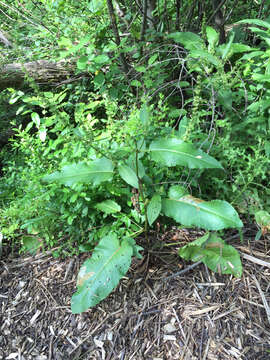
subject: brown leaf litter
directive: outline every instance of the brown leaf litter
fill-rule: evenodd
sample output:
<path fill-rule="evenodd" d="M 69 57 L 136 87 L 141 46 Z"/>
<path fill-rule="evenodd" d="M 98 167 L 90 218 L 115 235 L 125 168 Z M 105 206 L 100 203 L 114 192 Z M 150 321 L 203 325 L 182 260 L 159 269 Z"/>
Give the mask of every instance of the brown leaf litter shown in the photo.
<path fill-rule="evenodd" d="M 76 315 L 72 314 L 70 308 L 70 299 L 76 288 L 76 276 L 82 263 L 88 255 L 83 255 L 62 260 L 53 258 L 49 252 L 31 257 L 7 258 L 1 260 L 0 321 L 0 359 L 33 360 L 99 359 L 104 360 L 144 360 L 270 360 L 270 237 L 266 236 L 258 242 L 244 235 L 244 241 L 241 245 L 239 239 L 234 239 L 234 244 L 241 252 L 244 270 L 241 279 L 214 274 L 202 264 L 192 267 L 176 255 L 177 249 L 171 242 L 191 240 L 197 236 L 189 230 L 179 230 L 167 234 L 160 239 L 166 243 L 162 250 L 151 251 L 144 262 L 133 262 L 131 269 L 114 292 L 97 306 L 82 314 Z M 186 268 L 190 271 L 165 279 L 177 272 Z"/>

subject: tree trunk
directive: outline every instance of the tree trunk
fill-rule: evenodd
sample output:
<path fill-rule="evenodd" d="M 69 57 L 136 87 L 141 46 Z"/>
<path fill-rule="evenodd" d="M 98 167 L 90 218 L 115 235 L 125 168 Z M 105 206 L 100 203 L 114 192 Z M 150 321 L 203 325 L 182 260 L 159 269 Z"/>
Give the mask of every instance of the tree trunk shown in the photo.
<path fill-rule="evenodd" d="M 39 85 L 48 85 L 55 86 L 60 85 L 66 83 L 72 82 L 78 79 L 86 76 L 86 74 L 79 74 L 75 75 L 76 64 L 71 62 L 61 61 L 56 63 L 45 60 L 38 60 L 23 64 L 21 63 L 14 63 L 3 65 L 0 69 L 0 91 L 1 91 L 8 87 L 12 87 L 16 89 L 23 87 L 30 80 L 34 81 Z"/>

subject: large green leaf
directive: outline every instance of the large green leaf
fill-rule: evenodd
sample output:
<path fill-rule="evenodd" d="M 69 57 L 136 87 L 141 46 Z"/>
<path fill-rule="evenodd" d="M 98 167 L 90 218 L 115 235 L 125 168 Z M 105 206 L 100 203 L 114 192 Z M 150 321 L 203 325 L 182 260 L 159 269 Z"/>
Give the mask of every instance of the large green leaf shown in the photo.
<path fill-rule="evenodd" d="M 217 200 L 210 201 L 208 202 L 194 197 L 190 195 L 184 194 L 182 196 L 178 196 L 178 191 L 175 189 L 179 187 L 172 186 L 169 192 L 169 198 L 163 200 L 162 208 L 165 215 L 171 218 L 185 226 L 194 226 L 209 230 L 219 230 L 232 227 L 239 228 L 243 226 L 242 222 L 234 208 L 230 204 L 225 201 Z"/>
<path fill-rule="evenodd" d="M 241 260 L 239 254 L 235 248 L 227 244 L 220 238 L 215 234 L 208 234 L 190 243 L 183 247 L 179 251 L 179 255 L 186 260 L 201 261 L 211 269 L 212 271 L 219 272 L 222 274 L 232 274 L 237 277 L 240 277 L 242 274 L 242 267 Z"/>
<path fill-rule="evenodd" d="M 112 290 L 116 287 L 122 277 L 125 275 L 129 268 L 134 250 L 134 239 L 125 239 L 120 243 L 115 233 L 111 233 L 102 239 L 97 246 L 94 251 L 91 258 L 87 259 L 83 264 L 78 274 L 77 285 L 78 291 L 72 296 L 71 307 L 73 313 L 80 313 L 97 304 L 109 295 Z"/>
<path fill-rule="evenodd" d="M 218 168 L 223 169 L 221 164 L 216 160 L 212 157 L 202 151 L 197 149 L 192 145 L 188 144 L 177 138 L 173 138 L 169 139 L 161 139 L 151 142 L 149 149 L 151 157 L 154 161 L 159 162 L 168 166 L 174 166 L 178 165 L 187 166 L 192 169 L 195 168 L 203 169 L 206 168 Z"/>
<path fill-rule="evenodd" d="M 139 185 L 137 176 L 134 170 L 128 166 L 126 165 L 119 165 L 118 168 L 119 173 L 121 177 L 125 182 L 133 187 L 138 189 Z"/>
<path fill-rule="evenodd" d="M 108 181 L 112 179 L 113 175 L 113 169 L 114 167 L 112 161 L 105 158 L 92 161 L 91 164 L 79 163 L 77 164 L 67 165 L 63 167 L 62 171 L 53 173 L 42 178 L 43 182 L 58 182 L 70 186 L 79 182 L 82 183 L 88 183 L 92 182 L 94 186 L 97 185 L 104 181 Z"/>

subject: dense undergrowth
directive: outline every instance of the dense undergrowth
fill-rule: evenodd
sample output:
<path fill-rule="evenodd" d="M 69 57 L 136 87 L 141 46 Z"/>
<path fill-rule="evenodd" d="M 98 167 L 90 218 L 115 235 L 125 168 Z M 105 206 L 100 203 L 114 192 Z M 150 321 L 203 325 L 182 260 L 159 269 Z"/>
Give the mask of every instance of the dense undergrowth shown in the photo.
<path fill-rule="evenodd" d="M 77 72 L 87 74 L 81 81 L 55 87 L 38 85 L 30 78 L 27 86 L 20 89 L 6 88 L 0 95 L 0 126 L 3 132 L 8 126 L 12 134 L 1 152 L 0 202 L 1 231 L 4 247 L 7 243 L 20 244 L 21 250 L 34 252 L 39 248 L 57 247 L 53 254 L 63 256 L 94 251 L 92 258 L 80 271 L 78 283 L 79 292 L 73 299 L 73 311 L 80 312 L 97 303 L 111 291 L 128 269 L 132 255 L 140 257 L 141 247 L 133 240 L 143 232 L 148 242 L 147 233 L 157 220 L 165 228 L 176 222 L 186 226 L 197 226 L 209 231 L 205 236 L 180 251 L 179 255 L 187 259 L 204 261 L 212 270 L 241 275 L 241 263 L 235 250 L 224 242 L 216 232 L 230 227 L 241 228 L 242 224 L 237 212 L 253 221 L 255 216 L 259 228 L 258 237 L 269 231 L 270 193 L 269 184 L 270 154 L 270 87 L 270 23 L 262 20 L 245 20 L 236 24 L 235 29 L 227 34 L 226 42 L 220 45 L 220 34 L 203 19 L 197 32 L 151 29 L 142 36 L 142 30 L 136 20 L 130 30 L 133 40 L 124 36 L 118 45 L 108 33 L 110 18 L 105 16 L 102 2 L 91 0 L 89 14 L 76 15 L 78 10 L 71 0 L 65 7 L 63 2 L 44 3 L 36 10 L 36 15 L 44 14 L 44 20 L 38 28 L 25 25 L 12 29 L 13 34 L 19 34 L 16 48 L 9 51 L 9 61 L 27 61 L 43 57 L 54 61 L 75 59 Z M 104 262 L 110 259 L 110 279 L 97 278 L 89 285 L 91 271 L 104 271 Z M 95 16 L 99 17 L 100 23 L 96 27 Z M 173 16 L 173 7 L 168 12 Z M 128 71 L 123 70 L 128 63 Z"/>

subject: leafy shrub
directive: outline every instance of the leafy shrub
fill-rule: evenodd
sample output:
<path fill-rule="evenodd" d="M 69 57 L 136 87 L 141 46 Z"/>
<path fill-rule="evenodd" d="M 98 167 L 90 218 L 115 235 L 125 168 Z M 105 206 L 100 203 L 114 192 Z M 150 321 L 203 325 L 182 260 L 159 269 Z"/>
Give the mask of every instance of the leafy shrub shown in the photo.
<path fill-rule="evenodd" d="M 106 148 L 108 156 L 104 157 L 104 149 L 99 152 L 97 139 L 93 139 L 92 146 L 96 151 L 94 160 L 66 165 L 60 170 L 42 178 L 45 183 L 54 184 L 56 183 L 66 185 L 72 190 L 78 184 L 92 184 L 92 191 L 96 193 L 96 197 L 91 199 L 89 206 L 90 213 L 96 209 L 113 218 L 118 214 L 118 227 L 114 226 L 114 231 L 107 230 L 107 234 L 103 234 L 91 257 L 83 265 L 78 276 L 78 292 L 72 297 L 72 311 L 76 313 L 84 311 L 89 307 L 96 304 L 110 293 L 123 275 L 127 272 L 133 255 L 139 256 L 140 249 L 133 239 L 142 230 L 140 224 L 143 219 L 145 235 L 147 239 L 148 227 L 152 225 L 161 214 L 165 215 L 186 226 L 197 226 L 210 231 L 215 231 L 231 227 L 242 228 L 242 223 L 233 207 L 224 201 L 218 200 L 207 202 L 196 198 L 189 194 L 183 186 L 179 185 L 170 186 L 171 178 L 167 175 L 175 176 L 166 170 L 173 167 L 183 166 L 193 169 L 218 169 L 223 170 L 222 166 L 213 158 L 190 144 L 183 142 L 179 137 L 170 135 L 166 137 L 149 140 L 151 125 L 151 115 L 149 110 L 145 105 L 138 113 L 131 116 L 133 126 L 138 125 L 132 131 L 133 136 L 127 136 L 125 144 L 111 142 L 111 148 Z M 210 267 L 223 273 L 232 273 L 237 276 L 241 275 L 241 265 L 238 253 L 216 236 L 211 246 L 206 244 L 210 240 L 206 236 L 197 247 L 192 243 L 193 254 L 190 259 L 199 258 L 208 265 L 214 248 L 218 248 L 218 253 L 215 257 L 215 267 L 212 258 Z M 128 213 L 132 214 L 132 209 L 138 212 L 138 217 L 134 216 L 134 222 L 135 228 L 126 227 L 126 216 L 123 210 L 126 205 L 117 195 L 123 191 L 123 187 L 131 199 L 132 193 L 138 196 L 130 202 Z M 159 173 L 167 174 L 165 185 L 158 186 Z M 208 255 L 201 249 L 209 246 Z M 136 230 L 132 236 L 131 230 Z M 108 195 L 105 196 L 104 187 Z M 109 182 L 111 186 L 105 186 Z"/>

